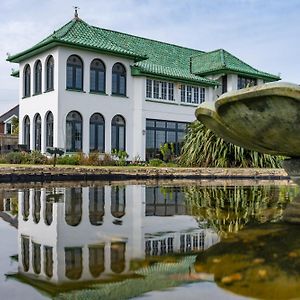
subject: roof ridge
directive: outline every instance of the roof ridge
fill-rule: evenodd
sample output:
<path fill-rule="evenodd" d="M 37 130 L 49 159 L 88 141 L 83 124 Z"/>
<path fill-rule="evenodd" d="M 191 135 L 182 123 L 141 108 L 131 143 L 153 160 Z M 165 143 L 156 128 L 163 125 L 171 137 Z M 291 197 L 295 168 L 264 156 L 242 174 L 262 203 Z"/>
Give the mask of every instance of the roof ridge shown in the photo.
<path fill-rule="evenodd" d="M 226 67 L 226 63 L 224 53 L 224 49 L 220 49 L 219 52 L 220 50 L 221 62 L 222 67 Z"/>
<path fill-rule="evenodd" d="M 95 29 L 108 31 L 113 32 L 124 35 L 133 37 L 138 38 L 145 40 L 161 43 L 167 45 L 173 46 L 184 49 L 191 50 L 199 52 L 201 52 L 205 53 L 204 51 L 197 49 L 192 48 L 179 45 L 166 42 L 160 41 L 161 40 L 157 40 L 150 38 L 148 38 L 136 35 L 123 32 L 115 30 L 108 29 L 106 28 L 102 28 L 92 25 L 89 26 L 96 28 Z M 198 53 L 200 54 L 195 54 L 198 55 L 203 53 Z"/>

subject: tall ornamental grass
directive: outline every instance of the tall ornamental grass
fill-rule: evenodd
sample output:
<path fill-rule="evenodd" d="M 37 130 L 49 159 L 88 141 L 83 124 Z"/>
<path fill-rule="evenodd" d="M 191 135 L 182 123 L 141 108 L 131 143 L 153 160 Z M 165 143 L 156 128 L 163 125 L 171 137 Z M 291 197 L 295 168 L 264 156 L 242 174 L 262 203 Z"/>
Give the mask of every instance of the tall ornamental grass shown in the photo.
<path fill-rule="evenodd" d="M 214 132 L 206 128 L 200 121 L 195 121 L 189 125 L 187 134 L 184 142 L 179 160 L 179 164 L 183 166 L 192 167 L 245 167 L 268 168 L 280 168 L 283 157 L 270 155 L 248 150 L 225 141 L 221 138 L 214 134 Z"/>

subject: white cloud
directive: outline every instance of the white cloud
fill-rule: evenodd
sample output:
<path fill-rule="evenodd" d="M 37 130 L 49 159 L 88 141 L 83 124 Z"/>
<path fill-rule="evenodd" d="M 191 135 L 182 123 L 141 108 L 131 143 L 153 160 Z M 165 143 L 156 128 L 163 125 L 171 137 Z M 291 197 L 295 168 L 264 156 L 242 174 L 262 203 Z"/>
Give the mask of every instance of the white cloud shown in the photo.
<path fill-rule="evenodd" d="M 199 0 L 94 0 L 51 0 L 47 1 L 31 0 L 3 0 L 0 15 L 1 22 L 0 27 L 0 113 L 6 110 L 5 102 L 15 104 L 18 87 L 18 80 L 9 76 L 12 65 L 6 62 L 6 52 L 15 53 L 30 47 L 70 20 L 73 16 L 73 5 L 80 6 L 79 14 L 82 19 L 92 25 L 130 33 L 198 49 L 208 51 L 220 48 L 224 48 L 254 66 L 268 72 L 282 73 L 283 79 L 300 83 L 300 74 L 298 65 L 299 33 L 298 18 L 300 11 L 300 1 L 296 0 L 283 1 L 277 0 L 215 0 L 211 1 Z"/>

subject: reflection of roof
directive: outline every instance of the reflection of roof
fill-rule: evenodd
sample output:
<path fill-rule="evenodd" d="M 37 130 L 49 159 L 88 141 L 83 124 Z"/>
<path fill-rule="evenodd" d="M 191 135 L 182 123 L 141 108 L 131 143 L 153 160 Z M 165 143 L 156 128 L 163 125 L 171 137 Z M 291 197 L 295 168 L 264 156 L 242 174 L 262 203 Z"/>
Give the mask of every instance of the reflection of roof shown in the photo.
<path fill-rule="evenodd" d="M 55 285 L 45 281 L 37 280 L 35 276 L 26 276 L 20 273 L 8 275 L 8 278 L 12 278 L 32 286 L 44 293 L 50 295 L 56 299 L 108 299 L 126 299 L 138 296 L 150 291 L 168 288 L 177 286 L 185 282 L 191 282 L 196 280 L 185 275 L 190 273 L 191 269 L 190 268 L 195 261 L 196 255 L 179 258 L 176 262 L 162 262 L 143 268 L 131 275 L 127 275 L 115 276 L 109 279 L 102 281 L 95 281 L 85 282 L 75 281 L 71 283 Z"/>
<path fill-rule="evenodd" d="M 200 74 L 191 72 L 191 57 L 200 57 L 205 52 L 197 50 L 158 41 L 144 38 L 123 33 L 91 26 L 79 18 L 75 18 L 34 46 L 24 51 L 9 57 L 8 60 L 12 62 L 20 62 L 37 54 L 59 45 L 82 49 L 104 53 L 121 57 L 125 57 L 133 59 L 135 63 L 132 69 L 132 75 L 149 75 L 177 80 L 184 82 L 191 82 L 195 84 L 218 86 L 218 81 L 216 81 L 205 78 Z M 266 77 L 270 81 L 279 79 L 278 77 L 267 73 L 260 72 L 256 70 L 256 75 L 260 75 Z M 211 60 L 213 59 L 210 54 L 207 58 Z"/>
<path fill-rule="evenodd" d="M 0 122 L 3 122 L 10 118 L 10 117 L 14 115 L 18 117 L 19 117 L 19 105 L 17 105 L 11 109 L 0 116 Z"/>

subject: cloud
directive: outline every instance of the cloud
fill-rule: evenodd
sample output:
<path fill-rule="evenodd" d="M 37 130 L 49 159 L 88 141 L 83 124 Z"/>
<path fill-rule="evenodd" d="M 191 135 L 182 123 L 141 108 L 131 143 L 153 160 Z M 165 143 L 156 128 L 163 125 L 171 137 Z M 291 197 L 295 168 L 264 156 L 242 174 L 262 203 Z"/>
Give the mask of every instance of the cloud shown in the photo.
<path fill-rule="evenodd" d="M 13 65 L 6 62 L 6 52 L 17 53 L 30 47 L 70 20 L 73 16 L 73 5 L 80 6 L 79 14 L 82 19 L 92 25 L 120 31 L 207 51 L 222 48 L 226 49 L 250 64 L 265 71 L 276 73 L 281 72 L 286 80 L 300 83 L 300 73 L 297 67 L 299 43 L 299 25 L 300 1 L 296 0 L 283 1 L 277 0 L 213 0 L 209 1 L 203 0 L 100 0 L 50 0 L 46 1 L 32 0 L 3 0 L 0 15 L 1 20 L 0 29 L 0 69 L 0 113 L 4 111 L 3 101 L 10 101 L 15 104 L 18 87 L 18 80 L 9 76 L 11 69 Z M 2 87 L 5 87 L 13 92 L 6 92 Z"/>

